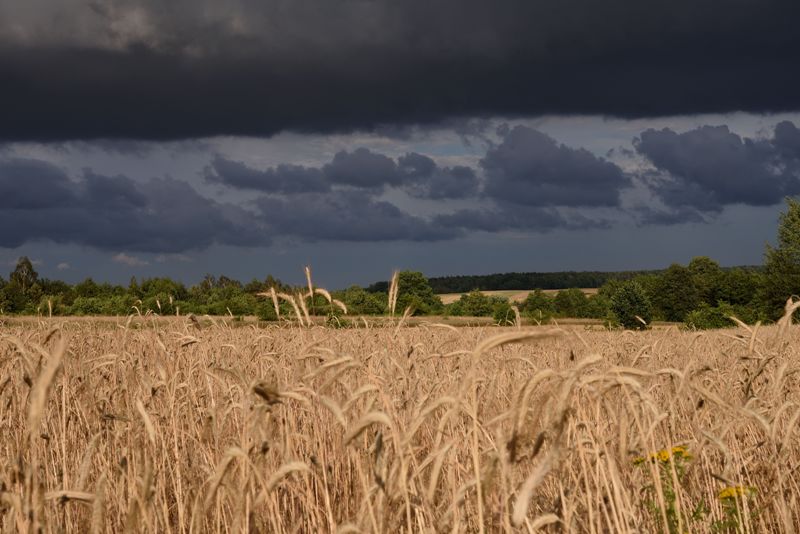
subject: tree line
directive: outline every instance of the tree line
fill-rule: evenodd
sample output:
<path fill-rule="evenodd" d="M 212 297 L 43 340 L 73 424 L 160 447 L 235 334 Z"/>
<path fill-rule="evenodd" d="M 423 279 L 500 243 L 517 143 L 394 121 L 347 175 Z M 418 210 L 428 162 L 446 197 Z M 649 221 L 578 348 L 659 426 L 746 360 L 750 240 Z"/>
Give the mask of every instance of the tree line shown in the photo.
<path fill-rule="evenodd" d="M 681 322 L 700 329 L 732 325 L 731 315 L 745 322 L 772 321 L 780 317 L 787 297 L 800 294 L 800 202 L 787 198 L 787 210 L 781 214 L 776 246 L 767 246 L 764 267 L 723 268 L 709 257 L 696 257 L 686 265 L 674 264 L 661 271 L 533 273 L 511 273 L 483 276 L 444 277 L 428 279 L 420 272 L 408 271 L 399 272 L 397 310 L 409 309 L 416 315 L 491 316 L 498 323 L 514 322 L 517 312 L 532 321 L 543 323 L 559 317 L 600 319 L 610 325 L 638 328 L 659 320 Z M 165 276 L 138 280 L 134 277 L 127 286 L 96 282 L 90 278 L 74 285 L 40 277 L 29 258 L 21 257 L 7 280 L 0 276 L 0 314 L 88 315 L 125 315 L 137 313 L 256 316 L 264 320 L 277 320 L 274 301 L 259 294 L 271 291 L 294 294 L 308 291 L 306 286 L 290 286 L 271 276 L 245 283 L 223 276 L 207 275 L 202 281 L 189 287 Z M 380 282 L 365 288 L 356 285 L 330 294 L 344 303 L 351 315 L 380 315 L 388 313 L 388 282 Z M 516 307 L 505 298 L 483 294 L 480 290 L 525 288 L 525 280 L 537 280 L 540 284 Z M 339 315 L 340 311 L 319 294 L 309 301 L 310 311 L 317 315 Z M 455 302 L 445 305 L 436 294 L 446 292 L 464 293 Z M 543 292 L 559 281 L 568 285 L 552 296 Z M 278 307 L 282 315 L 290 316 L 293 310 L 285 301 Z M 587 296 L 578 287 L 600 287 L 596 295 Z"/>
<path fill-rule="evenodd" d="M 535 288 L 546 290 L 554 290 L 566 288 L 598 288 L 611 280 L 628 280 L 641 275 L 655 274 L 661 271 L 624 271 L 612 272 L 590 271 L 539 272 L 520 272 L 500 273 L 484 275 L 465 275 L 436 277 L 430 278 L 430 283 L 435 292 L 440 294 L 457 293 L 466 293 L 476 288 L 485 291 L 517 290 Z M 374 284 L 370 288 L 383 287 Z"/>

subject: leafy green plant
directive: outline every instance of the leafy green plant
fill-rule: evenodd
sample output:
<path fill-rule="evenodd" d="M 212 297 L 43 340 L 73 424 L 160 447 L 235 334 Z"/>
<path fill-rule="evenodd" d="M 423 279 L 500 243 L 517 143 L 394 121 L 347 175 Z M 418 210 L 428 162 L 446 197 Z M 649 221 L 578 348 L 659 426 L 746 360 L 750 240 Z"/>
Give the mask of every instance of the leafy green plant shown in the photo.
<path fill-rule="evenodd" d="M 722 508 L 724 518 L 711 524 L 713 532 L 741 532 L 745 518 L 754 519 L 757 513 L 755 508 L 746 505 L 755 498 L 757 494 L 756 488 L 748 486 L 730 486 L 721 490 L 718 495 Z"/>
<path fill-rule="evenodd" d="M 629 329 L 645 329 L 652 318 L 652 309 L 651 304 L 643 288 L 636 282 L 627 282 L 618 286 L 611 300 L 611 308 L 617 319 L 622 326 Z"/>
<path fill-rule="evenodd" d="M 683 446 L 677 446 L 670 449 L 665 449 L 634 459 L 634 464 L 648 470 L 654 465 L 657 475 L 657 482 L 664 500 L 658 498 L 658 492 L 655 484 L 645 486 L 644 490 L 651 494 L 647 504 L 648 508 L 660 532 L 671 534 L 682 534 L 689 524 L 703 516 L 707 510 L 704 502 L 699 503 L 689 516 L 681 514 L 678 491 L 675 482 L 680 483 L 685 477 L 687 465 L 694 459 L 690 452 Z"/>

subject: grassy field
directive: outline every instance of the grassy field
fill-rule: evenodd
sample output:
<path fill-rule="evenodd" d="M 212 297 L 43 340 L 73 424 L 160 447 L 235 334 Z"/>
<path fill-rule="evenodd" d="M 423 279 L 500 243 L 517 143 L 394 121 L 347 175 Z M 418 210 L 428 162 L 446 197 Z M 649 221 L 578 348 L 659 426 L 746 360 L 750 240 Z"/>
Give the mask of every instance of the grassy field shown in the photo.
<path fill-rule="evenodd" d="M 482 291 L 482 293 L 488 296 L 497 296 L 504 297 L 513 303 L 518 303 L 524 301 L 533 290 L 499 290 L 495 291 Z M 456 301 L 461 297 L 462 293 L 450 293 L 446 294 L 438 294 L 444 304 L 449 304 Z M 580 288 L 587 296 L 597 294 L 598 290 L 597 288 Z M 557 294 L 560 290 L 543 290 L 543 293 L 553 296 Z"/>
<path fill-rule="evenodd" d="M 285 325 L 235 327 L 223 318 L 196 325 L 185 318 L 136 318 L 128 320 L 33 319 L 0 324 L 0 529 L 4 532 L 569 532 L 793 532 L 800 528 L 800 438 L 799 329 L 788 325 L 698 333 L 669 328 L 642 332 L 588 331 L 581 326 L 505 328 L 355 323 L 357 328 L 339 329 Z"/>

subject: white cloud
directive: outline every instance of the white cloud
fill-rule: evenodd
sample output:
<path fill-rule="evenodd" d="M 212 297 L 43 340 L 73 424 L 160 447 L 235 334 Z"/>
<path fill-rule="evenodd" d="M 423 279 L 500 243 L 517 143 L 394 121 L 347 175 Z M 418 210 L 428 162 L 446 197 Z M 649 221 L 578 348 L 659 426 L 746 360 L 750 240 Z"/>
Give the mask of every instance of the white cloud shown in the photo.
<path fill-rule="evenodd" d="M 155 261 L 158 263 L 175 262 L 180 262 L 187 263 L 194 262 L 192 258 L 186 255 L 182 254 L 161 254 L 155 257 Z"/>
<path fill-rule="evenodd" d="M 62 262 L 57 265 L 57 270 L 62 271 L 69 270 L 71 267 L 72 266 L 68 263 L 66 262 Z"/>
<path fill-rule="evenodd" d="M 146 266 L 150 263 L 138 257 L 126 254 L 122 252 L 112 257 L 112 261 L 126 265 L 131 266 Z"/>

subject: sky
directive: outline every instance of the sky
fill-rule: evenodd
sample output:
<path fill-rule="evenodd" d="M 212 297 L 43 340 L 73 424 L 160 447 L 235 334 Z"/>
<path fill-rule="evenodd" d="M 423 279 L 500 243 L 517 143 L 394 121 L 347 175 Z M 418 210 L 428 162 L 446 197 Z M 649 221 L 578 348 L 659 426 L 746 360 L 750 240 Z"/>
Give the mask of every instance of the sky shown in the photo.
<path fill-rule="evenodd" d="M 800 68 L 799 2 L 770 0 L 548 0 L 172 0 L 0 0 L 0 274 L 10 271 L 20 255 L 31 257 L 41 275 L 76 282 L 89 276 L 102 281 L 127 282 L 130 277 L 170 276 L 192 284 L 208 273 L 248 280 L 272 275 L 294 284 L 303 280 L 303 266 L 311 265 L 316 282 L 333 289 L 386 279 L 394 269 L 417 269 L 429 276 L 525 271 L 652 269 L 706 254 L 724 265 L 760 264 L 766 243 L 774 239 L 784 197 L 800 195 Z"/>

